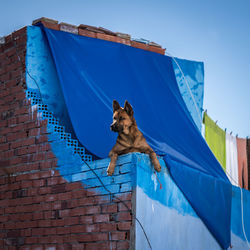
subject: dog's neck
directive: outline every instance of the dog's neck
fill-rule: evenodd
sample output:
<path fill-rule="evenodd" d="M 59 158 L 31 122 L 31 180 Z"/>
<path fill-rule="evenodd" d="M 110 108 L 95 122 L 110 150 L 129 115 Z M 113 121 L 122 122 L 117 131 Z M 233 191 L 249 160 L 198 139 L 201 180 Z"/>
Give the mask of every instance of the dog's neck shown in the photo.
<path fill-rule="evenodd" d="M 133 123 L 129 128 L 129 132 L 130 133 L 126 134 L 123 132 L 119 133 L 118 137 L 118 141 L 125 141 L 130 143 L 133 144 L 137 136 L 141 134 L 141 133 L 138 128 L 135 121 L 133 121 Z"/>

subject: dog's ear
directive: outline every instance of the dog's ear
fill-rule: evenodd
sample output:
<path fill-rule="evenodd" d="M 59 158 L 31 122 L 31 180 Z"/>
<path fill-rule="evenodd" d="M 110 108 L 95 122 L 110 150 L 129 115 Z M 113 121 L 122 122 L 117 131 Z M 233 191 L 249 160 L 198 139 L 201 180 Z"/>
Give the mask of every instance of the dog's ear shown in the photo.
<path fill-rule="evenodd" d="M 120 107 L 119 103 L 115 100 L 113 100 L 113 112 L 114 112 L 120 108 Z"/>
<path fill-rule="evenodd" d="M 124 105 L 124 109 L 127 113 L 129 116 L 133 116 L 133 112 L 134 114 L 133 109 L 129 102 L 126 100 Z"/>

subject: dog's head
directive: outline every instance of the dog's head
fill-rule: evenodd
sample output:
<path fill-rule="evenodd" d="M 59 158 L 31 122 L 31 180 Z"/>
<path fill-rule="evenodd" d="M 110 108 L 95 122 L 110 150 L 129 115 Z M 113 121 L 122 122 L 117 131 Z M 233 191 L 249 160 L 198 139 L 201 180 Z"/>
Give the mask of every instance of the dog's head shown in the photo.
<path fill-rule="evenodd" d="M 113 122 L 110 127 L 112 131 L 120 133 L 129 134 L 129 129 L 133 124 L 134 123 L 133 110 L 132 106 L 130 105 L 128 101 L 125 101 L 124 108 L 120 107 L 119 103 L 115 100 L 113 102 Z"/>

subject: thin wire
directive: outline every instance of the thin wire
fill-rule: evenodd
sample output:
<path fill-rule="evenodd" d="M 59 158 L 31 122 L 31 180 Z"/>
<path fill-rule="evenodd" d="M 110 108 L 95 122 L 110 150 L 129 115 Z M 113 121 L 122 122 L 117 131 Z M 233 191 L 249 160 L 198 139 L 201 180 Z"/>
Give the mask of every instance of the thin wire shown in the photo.
<path fill-rule="evenodd" d="M 105 185 L 100 178 L 96 173 L 89 165 L 84 159 L 82 159 L 83 161 L 97 178 L 103 187 L 110 195 L 110 197 L 112 197 L 116 199 L 122 203 L 127 209 L 132 217 L 134 219 L 138 222 L 144 234 L 150 248 L 152 250 L 152 247 L 148 237 L 143 226 L 137 217 L 133 214 L 132 210 L 128 207 L 126 203 L 118 197 L 111 193 L 111 191 L 107 189 Z M 42 99 L 41 92 L 40 88 L 36 80 L 32 77 L 26 67 L 26 70 L 31 79 L 34 81 L 38 88 L 39 93 L 40 93 L 42 103 L 44 104 Z M 17 47 L 15 42 L 15 38 L 14 40 L 12 36 L 12 38 L 14 41 L 14 45 L 16 53 L 18 57 L 18 59 L 21 63 L 24 68 L 25 66 L 23 62 L 22 62 L 20 57 L 17 51 Z"/>
<path fill-rule="evenodd" d="M 202 118 L 198 107 L 193 95 L 187 80 L 181 68 L 176 60 L 170 53 L 166 52 L 164 52 L 168 55 L 174 60 L 177 65 L 179 69 L 180 70 L 185 82 L 190 94 L 194 104 L 199 118 L 201 123 L 202 123 Z"/>
<path fill-rule="evenodd" d="M 127 209 L 130 213 L 133 218 L 138 222 L 146 238 L 150 248 L 152 250 L 152 247 L 147 235 L 144 229 L 144 228 L 138 218 L 134 215 L 132 211 L 123 200 L 122 200 L 110 192 L 106 187 L 100 178 L 96 173 L 83 158 L 83 161 L 94 174 L 97 178 L 104 188 L 110 195 L 111 196 L 116 199 L 120 201 Z"/>

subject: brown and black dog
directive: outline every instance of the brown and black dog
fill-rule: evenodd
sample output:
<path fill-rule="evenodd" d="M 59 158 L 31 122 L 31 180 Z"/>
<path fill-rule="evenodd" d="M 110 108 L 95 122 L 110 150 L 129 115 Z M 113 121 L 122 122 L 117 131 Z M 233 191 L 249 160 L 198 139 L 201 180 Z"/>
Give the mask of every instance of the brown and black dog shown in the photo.
<path fill-rule="evenodd" d="M 161 167 L 156 155 L 152 148 L 148 145 L 143 135 L 138 128 L 133 114 L 134 114 L 132 107 L 127 100 L 125 101 L 124 108 L 120 107 L 119 103 L 115 99 L 113 102 L 113 122 L 110 127 L 113 132 L 118 132 L 118 136 L 116 142 L 116 143 L 108 155 L 111 159 L 110 163 L 107 169 L 107 173 L 110 177 L 114 172 L 118 155 L 125 154 L 131 152 L 139 152 L 149 154 L 151 161 L 154 166 L 155 170 L 159 172 L 161 171 Z"/>

